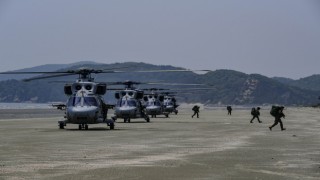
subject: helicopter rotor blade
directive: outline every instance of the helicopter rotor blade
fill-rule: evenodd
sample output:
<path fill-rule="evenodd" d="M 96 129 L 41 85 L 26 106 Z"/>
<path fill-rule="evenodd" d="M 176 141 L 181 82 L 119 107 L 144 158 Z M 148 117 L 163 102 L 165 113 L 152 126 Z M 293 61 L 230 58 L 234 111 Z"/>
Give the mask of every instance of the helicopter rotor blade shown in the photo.
<path fill-rule="evenodd" d="M 141 84 L 145 84 L 142 82 L 128 81 L 121 81 L 123 82 L 120 81 L 118 82 L 106 82 L 107 85 L 131 85 L 136 84 L 134 85 Z"/>
<path fill-rule="evenodd" d="M 146 70 L 130 71 L 115 71 L 119 73 L 121 72 L 123 73 L 128 72 L 126 73 L 134 72 L 141 73 L 156 72 L 195 72 L 200 71 L 204 72 L 202 71 L 207 72 L 211 72 L 211 70 L 196 70 L 184 69 L 181 69 L 177 70 Z"/>
<path fill-rule="evenodd" d="M 12 72 L 14 71 L 8 72 L 0 72 L 0 74 L 52 74 L 54 75 L 35 77 L 22 80 L 25 81 L 30 81 L 34 80 L 45 79 L 49 78 L 67 76 L 77 74 L 84 76 L 84 77 L 90 75 L 90 74 L 109 73 L 140 73 L 159 72 L 188 72 L 203 71 L 208 72 L 211 70 L 191 70 L 187 69 L 181 70 L 149 70 L 129 71 L 124 71 L 104 70 L 98 70 L 86 68 L 80 68 L 80 69 L 64 71 L 60 71 L 52 72 L 43 71 L 35 72 L 36 71 L 25 72 L 19 71 L 21 72 Z M 118 67 L 121 68 L 129 68 L 127 67 Z M 119 69 L 117 68 L 111 68 L 114 69 Z M 137 83 L 139 82 L 134 82 Z"/>
<path fill-rule="evenodd" d="M 45 79 L 49 78 L 58 77 L 67 76 L 74 75 L 76 74 L 72 74 L 68 73 L 69 74 L 63 73 L 65 74 L 58 74 L 47 76 L 34 77 L 32 78 L 23 79 L 24 82 L 28 82 L 34 80 Z"/>
<path fill-rule="evenodd" d="M 67 84 L 74 83 L 74 81 L 48 81 L 48 83 L 66 83 Z"/>
<path fill-rule="evenodd" d="M 179 91 L 192 90 L 215 90 L 216 88 L 211 87 L 209 88 L 190 88 L 176 89 L 171 89 L 169 90 Z"/>
<path fill-rule="evenodd" d="M 171 89 L 157 88 L 145 88 L 147 89 L 142 89 L 140 90 L 149 91 L 160 91 L 165 90 L 169 90 Z"/>
<path fill-rule="evenodd" d="M 188 85 L 193 86 L 203 86 L 206 84 L 195 84 L 181 83 L 145 83 L 143 84 L 158 85 L 171 85 L 176 86 L 174 85 L 179 86 L 190 86 Z"/>
<path fill-rule="evenodd" d="M 0 74 L 54 74 L 65 73 L 80 74 L 84 72 L 91 73 L 126 73 L 137 72 L 141 73 L 148 72 L 195 72 L 200 71 L 211 72 L 211 70 L 195 70 L 185 69 L 167 70 L 147 70 L 129 71 L 113 71 L 116 69 L 123 69 L 135 67 L 136 66 L 125 66 L 127 67 L 122 67 L 106 69 L 97 70 L 89 68 L 81 68 L 73 70 L 61 71 L 16 71 L 0 72 Z"/>
<path fill-rule="evenodd" d="M 122 88 L 107 88 L 107 90 L 114 91 L 120 91 L 125 89 Z"/>
<path fill-rule="evenodd" d="M 65 73 L 63 74 L 69 73 L 73 73 L 69 71 L 58 71 L 54 72 L 50 71 L 52 72 L 47 71 L 35 72 L 37 71 L 24 72 L 20 71 L 22 72 L 17 72 L 12 71 L 8 72 L 0 72 L 0 74 L 54 74 Z"/>
<path fill-rule="evenodd" d="M 170 95 L 175 95 L 179 92 L 161 92 L 161 94 Z"/>
<path fill-rule="evenodd" d="M 113 69 L 120 69 L 131 68 L 129 67 L 121 67 L 117 68 L 114 68 L 98 70 L 93 69 L 89 68 L 81 68 L 73 70 L 61 71 L 16 71 L 0 72 L 0 74 L 73 74 L 90 73 L 116 73 L 117 71 L 113 71 Z M 119 72 L 123 72 L 122 71 L 119 71 Z M 124 72 L 126 72 L 127 71 L 123 71 Z"/>
<path fill-rule="evenodd" d="M 137 85 L 139 84 L 154 85 L 167 85 L 186 86 L 190 85 L 191 86 L 203 86 L 207 84 L 197 84 L 181 83 L 171 83 L 155 82 L 144 82 L 128 81 L 124 81 L 122 82 L 107 82 L 107 85 L 130 85 L 128 84 L 133 85 L 133 84 Z"/>

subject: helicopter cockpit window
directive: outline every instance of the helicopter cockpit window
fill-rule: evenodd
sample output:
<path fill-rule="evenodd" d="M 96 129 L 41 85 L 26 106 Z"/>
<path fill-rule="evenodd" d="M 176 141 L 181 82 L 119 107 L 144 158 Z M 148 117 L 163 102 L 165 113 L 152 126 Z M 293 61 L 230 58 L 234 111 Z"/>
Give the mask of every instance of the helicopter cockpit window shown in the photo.
<path fill-rule="evenodd" d="M 126 95 L 126 92 L 123 92 L 121 93 L 123 97 L 124 96 Z"/>
<path fill-rule="evenodd" d="M 73 106 L 74 98 L 75 97 L 71 97 L 71 99 L 70 97 L 67 103 L 67 106 Z"/>
<path fill-rule="evenodd" d="M 81 97 L 72 97 L 68 100 L 67 105 L 68 106 L 80 106 L 81 104 Z"/>
<path fill-rule="evenodd" d="M 95 97 L 84 97 L 84 105 L 91 106 L 98 106 L 98 103 Z"/>
<path fill-rule="evenodd" d="M 159 101 L 155 101 L 155 105 L 157 106 L 161 106 L 161 105 Z"/>
<path fill-rule="evenodd" d="M 128 105 L 131 106 L 137 106 L 136 101 L 132 100 L 128 100 Z"/>
<path fill-rule="evenodd" d="M 129 92 L 128 95 L 132 96 L 133 94 L 133 92 Z"/>
<path fill-rule="evenodd" d="M 172 105 L 170 106 L 173 106 L 173 103 L 171 102 L 164 102 L 164 105 L 168 106 Z"/>
<path fill-rule="evenodd" d="M 161 106 L 160 102 L 158 101 L 149 101 L 148 104 L 148 106 Z"/>
<path fill-rule="evenodd" d="M 122 102 L 122 100 L 121 100 L 117 101 L 116 107 L 117 105 L 118 107 L 121 106 Z"/>
<path fill-rule="evenodd" d="M 137 104 L 135 100 L 122 100 L 121 102 L 121 106 L 125 106 L 127 104 L 129 106 L 137 106 Z"/>

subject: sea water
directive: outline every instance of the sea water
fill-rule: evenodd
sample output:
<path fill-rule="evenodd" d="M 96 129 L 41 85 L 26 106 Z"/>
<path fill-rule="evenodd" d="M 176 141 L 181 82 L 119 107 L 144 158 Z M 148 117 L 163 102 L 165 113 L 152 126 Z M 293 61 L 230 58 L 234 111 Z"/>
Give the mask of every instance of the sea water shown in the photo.
<path fill-rule="evenodd" d="M 49 109 L 53 108 L 52 105 L 53 104 L 47 103 L 0 103 L 0 109 Z"/>

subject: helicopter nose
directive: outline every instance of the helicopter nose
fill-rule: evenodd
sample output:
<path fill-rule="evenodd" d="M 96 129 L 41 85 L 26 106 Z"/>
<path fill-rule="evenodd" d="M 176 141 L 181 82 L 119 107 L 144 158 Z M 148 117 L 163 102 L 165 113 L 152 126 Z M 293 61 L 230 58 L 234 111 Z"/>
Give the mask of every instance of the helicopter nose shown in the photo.
<path fill-rule="evenodd" d="M 158 106 L 149 106 L 151 107 L 147 107 L 146 110 L 148 114 L 153 114 L 160 113 L 160 107 Z"/>
<path fill-rule="evenodd" d="M 136 108 L 134 107 L 121 107 L 116 111 L 120 114 L 132 115 L 136 112 Z"/>
<path fill-rule="evenodd" d="M 174 107 L 171 105 L 166 106 L 167 109 L 172 109 Z"/>
<path fill-rule="evenodd" d="M 97 119 L 97 115 L 98 109 L 97 107 L 75 107 L 68 109 L 69 120 L 70 120 L 74 123 L 86 123 L 84 124 L 91 123 L 95 123 L 96 119 Z"/>
<path fill-rule="evenodd" d="M 151 110 L 159 110 L 161 108 L 158 106 L 149 106 L 151 107 L 147 107 L 146 109 Z"/>
<path fill-rule="evenodd" d="M 165 109 L 167 111 L 172 111 L 174 109 L 173 106 L 166 106 Z"/>

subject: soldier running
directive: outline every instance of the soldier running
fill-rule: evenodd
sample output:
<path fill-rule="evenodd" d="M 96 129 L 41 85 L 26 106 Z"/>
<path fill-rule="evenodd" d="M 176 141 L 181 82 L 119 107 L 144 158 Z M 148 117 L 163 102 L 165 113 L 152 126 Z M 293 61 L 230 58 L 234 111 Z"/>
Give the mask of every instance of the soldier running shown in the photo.
<path fill-rule="evenodd" d="M 193 118 L 196 114 L 198 119 L 199 117 L 199 111 L 200 107 L 196 105 L 191 109 L 194 111 L 194 115 L 193 113 L 192 118 Z"/>
<path fill-rule="evenodd" d="M 260 111 L 259 113 L 260 107 L 257 107 L 257 109 L 253 108 L 252 107 L 251 115 L 253 116 L 250 122 L 251 123 L 253 123 L 253 121 L 256 117 L 258 121 L 260 123 L 262 123 L 262 120 L 261 122 L 259 118 L 260 114 Z"/>
<path fill-rule="evenodd" d="M 231 106 L 227 106 L 228 114 L 229 115 L 231 115 L 232 109 L 232 107 Z"/>
<path fill-rule="evenodd" d="M 285 130 L 287 129 L 283 127 L 283 124 L 281 120 L 282 117 L 285 118 L 285 116 L 283 112 L 284 108 L 283 106 L 279 107 L 276 107 L 274 110 L 274 114 L 275 120 L 273 125 L 269 127 L 270 131 L 272 131 L 272 128 L 278 124 L 279 123 L 280 123 L 281 131 Z"/>

